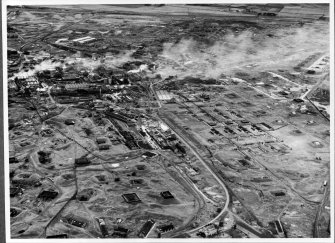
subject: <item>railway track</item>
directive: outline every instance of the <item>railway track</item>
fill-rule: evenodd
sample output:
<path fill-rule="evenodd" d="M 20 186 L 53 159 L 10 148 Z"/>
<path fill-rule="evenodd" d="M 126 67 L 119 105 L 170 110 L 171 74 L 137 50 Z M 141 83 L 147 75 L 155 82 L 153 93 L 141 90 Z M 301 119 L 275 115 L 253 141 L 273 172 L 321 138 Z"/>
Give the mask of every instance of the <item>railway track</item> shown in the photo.
<path fill-rule="evenodd" d="M 193 223 L 197 220 L 200 215 L 201 211 L 205 209 L 206 205 L 206 203 L 202 196 L 193 186 L 183 173 L 176 167 L 175 163 L 172 163 L 172 166 L 179 175 L 179 177 L 178 177 L 173 173 L 171 173 L 170 169 L 166 166 L 164 162 L 162 162 L 163 165 L 165 170 L 169 173 L 171 177 L 175 179 L 178 183 L 184 187 L 186 191 L 193 195 L 197 203 L 197 209 L 194 215 L 185 223 L 180 227 L 172 232 L 168 232 L 162 235 L 166 238 L 169 237 L 174 237 L 179 235 L 183 233 L 185 233 L 186 230 L 191 227 Z M 172 162 L 172 161 L 161 153 L 160 152 L 160 156 L 164 157 L 167 160 Z"/>
<path fill-rule="evenodd" d="M 230 200 L 230 196 L 228 190 L 225 185 L 216 174 L 215 174 L 204 160 L 188 141 L 188 140 L 181 135 L 180 135 L 178 131 L 171 122 L 162 115 L 159 116 L 160 120 L 161 120 L 170 127 L 170 128 L 176 135 L 192 152 L 202 164 L 211 174 L 222 188 L 224 189 L 226 197 L 226 199 L 224 203 L 224 207 L 221 211 L 215 218 L 208 222 L 194 229 L 188 231 L 187 233 L 191 233 L 196 231 L 206 226 L 207 225 L 212 223 L 219 219 L 228 209 L 229 202 Z"/>

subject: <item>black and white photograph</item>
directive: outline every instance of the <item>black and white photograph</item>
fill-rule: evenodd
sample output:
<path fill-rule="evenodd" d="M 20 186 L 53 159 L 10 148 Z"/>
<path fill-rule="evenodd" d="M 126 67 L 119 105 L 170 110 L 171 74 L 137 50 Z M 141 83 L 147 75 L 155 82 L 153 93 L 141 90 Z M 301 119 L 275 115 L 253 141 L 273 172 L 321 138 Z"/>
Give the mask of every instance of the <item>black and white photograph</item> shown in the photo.
<path fill-rule="evenodd" d="M 29 1 L 7 0 L 2 3 L 4 138 L 4 198 L 7 242 L 161 242 L 295 242 L 334 242 L 334 3 L 330 1 L 168 1 Z"/>

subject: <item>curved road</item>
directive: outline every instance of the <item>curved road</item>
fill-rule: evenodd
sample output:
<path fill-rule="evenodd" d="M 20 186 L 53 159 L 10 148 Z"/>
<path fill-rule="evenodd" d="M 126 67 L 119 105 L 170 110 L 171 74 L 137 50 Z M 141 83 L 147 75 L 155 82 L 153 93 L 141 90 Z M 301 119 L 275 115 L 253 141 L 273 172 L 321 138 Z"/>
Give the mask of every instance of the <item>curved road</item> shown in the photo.
<path fill-rule="evenodd" d="M 187 139 L 186 139 L 180 135 L 178 133 L 172 126 L 160 117 L 158 118 L 167 125 L 176 135 L 192 152 L 198 159 L 203 165 L 212 175 L 224 190 L 226 195 L 226 199 L 224 208 L 221 211 L 215 218 L 208 222 L 194 229 L 188 231 L 187 233 L 191 233 L 196 231 L 204 227 L 209 224 L 214 222 L 220 218 L 228 209 L 229 202 L 230 200 L 230 196 L 228 190 L 225 185 L 215 173 L 214 173 L 201 156 L 190 144 Z"/>

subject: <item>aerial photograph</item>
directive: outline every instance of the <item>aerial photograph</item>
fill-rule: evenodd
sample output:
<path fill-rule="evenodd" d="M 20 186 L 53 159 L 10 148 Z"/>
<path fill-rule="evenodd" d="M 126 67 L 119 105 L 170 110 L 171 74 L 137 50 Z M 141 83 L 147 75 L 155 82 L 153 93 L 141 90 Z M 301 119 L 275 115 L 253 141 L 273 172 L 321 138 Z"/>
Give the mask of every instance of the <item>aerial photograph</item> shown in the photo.
<path fill-rule="evenodd" d="M 332 238 L 331 170 L 330 85 L 330 6 L 326 3 L 275 3 L 253 4 L 228 3 L 214 4 L 130 4 L 5 5 L 7 32 L 7 73 L 6 92 L 8 103 L 8 157 L 5 162 L 8 166 L 8 225 L 11 239 L 31 239 L 68 238 L 121 240 L 122 239 L 192 238 L 200 240 L 242 238 L 314 238 Z"/>

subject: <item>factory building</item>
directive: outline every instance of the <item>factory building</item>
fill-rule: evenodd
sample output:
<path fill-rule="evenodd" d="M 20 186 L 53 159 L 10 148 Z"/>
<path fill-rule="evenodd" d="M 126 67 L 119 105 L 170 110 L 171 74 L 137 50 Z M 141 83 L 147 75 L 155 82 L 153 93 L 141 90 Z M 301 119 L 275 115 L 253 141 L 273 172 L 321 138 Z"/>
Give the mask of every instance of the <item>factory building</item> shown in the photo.
<path fill-rule="evenodd" d="M 90 84 L 86 83 L 80 83 L 78 84 L 66 84 L 65 87 L 66 90 L 73 90 L 84 89 L 89 88 Z"/>
<path fill-rule="evenodd" d="M 173 97 L 174 96 L 170 93 L 164 90 L 159 90 L 156 92 L 159 99 L 164 101 L 171 100 Z"/>

